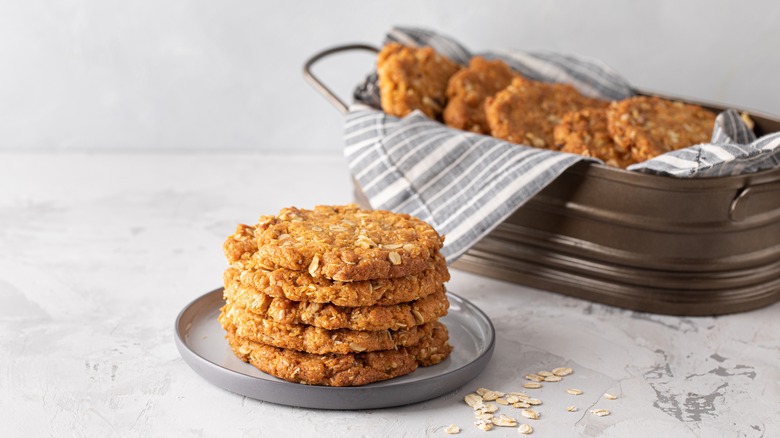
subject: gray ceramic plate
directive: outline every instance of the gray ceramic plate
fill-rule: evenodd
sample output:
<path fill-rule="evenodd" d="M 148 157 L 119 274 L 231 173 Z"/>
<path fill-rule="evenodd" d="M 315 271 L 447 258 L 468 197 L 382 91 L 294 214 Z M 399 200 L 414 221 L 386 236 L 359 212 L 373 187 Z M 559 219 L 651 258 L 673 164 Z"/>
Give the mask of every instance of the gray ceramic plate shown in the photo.
<path fill-rule="evenodd" d="M 332 409 L 369 409 L 391 407 L 419 402 L 440 396 L 457 389 L 477 376 L 489 362 L 495 346 L 495 332 L 489 318 L 479 309 L 469 302 L 449 292 L 450 307 L 448 315 L 440 320 L 448 327 L 453 353 L 442 363 L 429 367 L 421 367 L 406 376 L 358 387 L 332 387 L 303 385 L 284 381 L 271 376 L 238 359 L 233 353 L 224 337 L 224 332 L 216 319 L 222 304 L 222 287 L 202 296 L 183 308 L 175 323 L 175 339 L 179 352 L 187 364 L 209 382 L 230 391 L 252 398 L 279 404 L 309 408 Z"/>

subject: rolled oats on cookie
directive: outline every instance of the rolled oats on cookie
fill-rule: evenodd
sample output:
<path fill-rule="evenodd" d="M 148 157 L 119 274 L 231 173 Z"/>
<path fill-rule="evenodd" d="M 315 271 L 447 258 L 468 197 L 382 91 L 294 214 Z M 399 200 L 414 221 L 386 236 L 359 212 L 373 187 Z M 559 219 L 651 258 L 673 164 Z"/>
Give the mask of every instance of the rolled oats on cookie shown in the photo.
<path fill-rule="evenodd" d="M 230 322 L 236 326 L 238 335 L 251 340 L 273 346 L 316 354 L 337 353 L 342 354 L 360 352 L 397 349 L 401 347 L 414 345 L 433 330 L 433 322 L 404 329 L 394 330 L 361 331 L 344 329 L 328 330 L 306 324 L 284 324 L 269 318 L 264 318 L 243 309 L 229 301 L 223 307 L 219 318 L 223 326 Z"/>
<path fill-rule="evenodd" d="M 542 148 L 554 148 L 553 130 L 565 114 L 587 108 L 607 107 L 608 102 L 583 96 L 573 87 L 566 84 L 546 83 L 515 77 L 507 88 L 486 99 L 485 104 L 486 119 L 492 136 L 516 143 Z"/>
<path fill-rule="evenodd" d="M 292 382 L 313 385 L 342 386 L 357 386 L 401 376 L 412 372 L 419 366 L 431 366 L 439 363 L 448 357 L 452 348 L 448 343 L 448 335 L 445 327 L 439 323 L 429 335 L 424 337 L 417 345 L 390 350 L 357 353 L 320 355 L 279 348 L 256 342 L 237 335 L 235 326 L 228 324 L 225 328 L 230 346 L 240 359 L 273 376 Z"/>
<path fill-rule="evenodd" d="M 359 307 L 338 306 L 331 303 L 322 303 L 306 301 L 295 301 L 285 298 L 276 298 L 234 280 L 226 285 L 224 292 L 226 300 L 231 300 L 239 306 L 263 318 L 269 318 L 284 324 L 306 324 L 329 330 L 345 329 L 370 331 L 379 330 L 397 330 L 411 327 L 434 321 L 446 315 L 449 305 L 444 286 L 440 284 L 438 291 L 417 300 L 391 305 L 378 305 Z"/>
<path fill-rule="evenodd" d="M 345 282 L 334 281 L 323 277 L 313 277 L 307 272 L 281 268 L 269 270 L 260 267 L 252 257 L 246 262 L 236 264 L 224 272 L 225 283 L 236 277 L 245 285 L 253 287 L 257 291 L 278 298 L 287 298 L 294 301 L 302 301 L 320 303 L 332 303 L 339 306 L 354 307 L 401 304 L 423 298 L 439 290 L 450 278 L 445 259 L 441 254 L 437 254 L 427 262 L 427 267 L 420 273 L 392 279 L 379 279 Z"/>
<path fill-rule="evenodd" d="M 443 238 L 428 224 L 412 216 L 380 210 L 373 211 L 360 209 L 357 205 L 341 206 L 318 206 L 311 210 L 292 208 L 282 209 L 278 216 L 262 216 L 254 231 L 257 248 L 255 255 L 259 264 L 267 269 L 284 268 L 308 272 L 314 277 L 323 277 L 338 281 L 358 281 L 387 278 L 396 278 L 420 273 L 429 266 L 429 262 L 443 245 Z"/>
<path fill-rule="evenodd" d="M 610 166 L 624 168 L 634 163 L 630 151 L 618 146 L 611 137 L 607 126 L 607 110 L 603 108 L 590 108 L 565 114 L 558 125 L 554 129 L 553 134 L 555 145 L 561 151 L 600 159 Z"/>
<path fill-rule="evenodd" d="M 716 114 L 697 105 L 648 96 L 638 96 L 612 103 L 607 109 L 608 129 L 614 141 L 622 150 L 629 151 L 634 162 L 645 161 L 663 153 L 710 141 L 714 126 Z"/>

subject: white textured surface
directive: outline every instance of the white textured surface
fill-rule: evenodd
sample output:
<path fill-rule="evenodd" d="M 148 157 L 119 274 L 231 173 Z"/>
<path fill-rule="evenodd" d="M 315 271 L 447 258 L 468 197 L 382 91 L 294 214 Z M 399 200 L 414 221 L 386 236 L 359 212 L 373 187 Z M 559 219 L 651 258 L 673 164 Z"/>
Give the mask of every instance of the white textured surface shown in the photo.
<path fill-rule="evenodd" d="M 253 222 L 260 214 L 273 213 L 283 206 L 349 202 L 352 194 L 344 160 L 335 154 L 296 158 L 247 154 L 69 154 L 0 154 L 0 421 L 3 437 L 74 436 L 104 437 L 237 436 L 444 436 L 443 427 L 455 422 L 464 430 L 459 436 L 484 436 L 472 426 L 472 413 L 461 398 L 479 386 L 505 391 L 520 390 L 525 374 L 566 364 L 576 371 L 562 383 L 550 383 L 540 390 L 527 390 L 543 400 L 541 421 L 530 421 L 539 437 L 696 437 L 780 437 L 780 304 L 747 313 L 715 318 L 678 318 L 625 311 L 455 271 L 448 287 L 482 308 L 494 321 L 498 338 L 495 356 L 482 375 L 462 389 L 434 400 L 400 408 L 352 412 L 306 410 L 269 404 L 228 393 L 204 381 L 181 360 L 172 341 L 175 316 L 189 301 L 219 285 L 225 264 L 220 245 L 238 222 Z M 592 406 L 610 409 L 612 416 L 598 418 L 587 412 Z M 494 429 L 488 436 L 518 436 L 515 429 Z M 577 398 L 563 393 L 566 387 L 578 387 L 586 392 Z M 620 396 L 614 402 L 599 398 L 604 391 Z M 580 408 L 576 413 L 564 412 L 569 403 Z M 518 411 L 505 408 L 501 411 L 517 417 Z"/>
<path fill-rule="evenodd" d="M 780 114 L 780 57 L 776 24 L 780 21 L 780 1 L 766 0 L 751 1 L 663 0 L 648 2 L 616 0 L 493 0 L 486 2 L 459 0 L 419 2 L 414 0 L 266 1 L 236 0 L 213 1 L 201 0 L 74 0 L 53 2 L 38 0 L 3 0 L 0 18 L 0 149 L 44 150 L 211 149 L 338 151 L 342 145 L 339 114 L 301 79 L 303 62 L 318 51 L 333 45 L 354 42 L 379 44 L 392 25 L 418 25 L 456 37 L 472 50 L 501 49 L 554 51 L 595 57 L 614 67 L 636 86 Z M 316 71 L 345 98 L 371 67 L 374 59 L 363 54 L 324 61 Z"/>

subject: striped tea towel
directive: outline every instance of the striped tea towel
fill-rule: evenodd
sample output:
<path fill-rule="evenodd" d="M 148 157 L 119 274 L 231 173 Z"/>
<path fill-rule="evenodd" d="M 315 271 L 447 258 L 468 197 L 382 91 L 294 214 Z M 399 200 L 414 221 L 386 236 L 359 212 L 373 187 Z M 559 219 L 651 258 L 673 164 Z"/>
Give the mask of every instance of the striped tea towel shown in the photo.
<path fill-rule="evenodd" d="M 409 213 L 426 221 L 446 237 L 443 253 L 449 262 L 453 261 L 572 165 L 583 160 L 598 161 L 592 158 L 514 144 L 495 138 L 450 128 L 416 111 L 401 119 L 381 112 L 375 73 L 355 91 L 356 103 L 350 107 L 345 126 L 345 154 L 352 173 L 374 208 Z M 718 115 L 711 143 L 674 151 L 628 168 L 633 171 L 679 177 L 706 177 L 732 175 L 774 168 L 780 163 L 780 132 L 757 139 L 735 110 L 728 110 Z M 501 59 L 523 75 L 534 80 L 570 83 L 584 95 L 609 100 L 620 100 L 635 94 L 627 82 L 607 66 L 597 61 L 562 54 L 513 52 L 479 53 L 487 59 Z M 411 46 L 429 46 L 458 63 L 467 64 L 472 54 L 455 40 L 422 29 L 394 28 L 388 35 L 388 40 Z"/>

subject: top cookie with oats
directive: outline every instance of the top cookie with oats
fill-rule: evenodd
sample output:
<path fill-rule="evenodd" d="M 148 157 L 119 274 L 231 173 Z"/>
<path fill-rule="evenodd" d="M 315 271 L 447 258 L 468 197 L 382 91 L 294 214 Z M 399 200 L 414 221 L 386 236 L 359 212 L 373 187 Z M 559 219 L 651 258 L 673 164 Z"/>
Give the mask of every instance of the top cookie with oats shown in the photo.
<path fill-rule="evenodd" d="M 257 251 L 255 257 L 259 264 L 267 269 L 285 268 L 295 270 L 306 270 L 314 277 L 323 277 L 338 281 L 358 281 L 401 277 L 420 273 L 429 266 L 429 262 L 442 247 L 444 239 L 427 223 L 409 215 L 379 210 L 363 210 L 354 204 L 343 206 L 317 206 L 312 210 L 300 209 L 293 207 L 282 209 L 278 216 L 262 216 L 254 230 Z"/>

